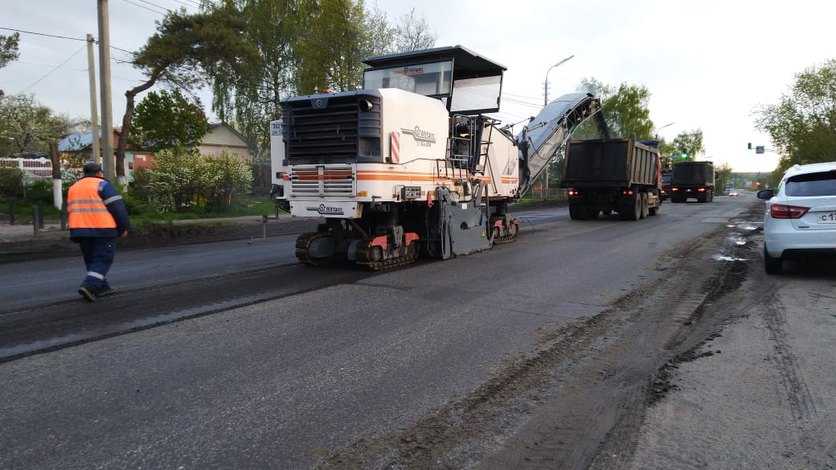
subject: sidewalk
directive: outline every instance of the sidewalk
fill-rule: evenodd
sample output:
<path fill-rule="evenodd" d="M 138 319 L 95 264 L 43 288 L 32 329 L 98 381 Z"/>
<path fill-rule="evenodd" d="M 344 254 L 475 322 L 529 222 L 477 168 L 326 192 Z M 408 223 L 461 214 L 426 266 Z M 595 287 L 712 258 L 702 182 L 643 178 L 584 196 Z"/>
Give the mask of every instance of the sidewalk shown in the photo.
<path fill-rule="evenodd" d="M 137 249 L 160 246 L 255 238 L 293 233 L 299 233 L 315 230 L 318 219 L 297 219 L 283 213 L 278 219 L 268 217 L 265 224 L 263 217 L 251 216 L 179 220 L 170 225 L 162 224 L 158 227 L 130 230 L 128 238 L 118 240 L 119 249 Z M 0 263 L 65 256 L 78 254 L 78 246 L 69 239 L 69 230 L 61 230 L 59 223 L 46 223 L 36 236 L 32 225 L 10 225 L 6 223 L 0 223 Z"/>
<path fill-rule="evenodd" d="M 4 222 L 0 222 L 0 244 L 5 243 L 13 243 L 19 240 L 25 240 L 44 237 L 56 237 L 60 238 L 61 233 L 68 236 L 68 231 L 62 232 L 60 224 L 56 223 L 45 223 L 43 229 L 39 229 L 37 237 L 35 234 L 34 228 L 32 224 L 19 224 L 11 225 Z"/>

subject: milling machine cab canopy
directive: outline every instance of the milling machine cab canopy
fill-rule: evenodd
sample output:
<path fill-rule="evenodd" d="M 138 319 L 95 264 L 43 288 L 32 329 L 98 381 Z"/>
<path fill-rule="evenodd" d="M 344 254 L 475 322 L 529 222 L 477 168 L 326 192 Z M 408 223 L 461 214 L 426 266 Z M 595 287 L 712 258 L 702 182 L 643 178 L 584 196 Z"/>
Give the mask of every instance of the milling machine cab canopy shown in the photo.
<path fill-rule="evenodd" d="M 396 88 L 423 95 L 440 99 L 451 114 L 474 115 L 499 111 L 503 73 L 507 68 L 461 46 L 452 46 L 366 58 L 363 62 L 369 66 L 364 72 L 363 89 Z"/>

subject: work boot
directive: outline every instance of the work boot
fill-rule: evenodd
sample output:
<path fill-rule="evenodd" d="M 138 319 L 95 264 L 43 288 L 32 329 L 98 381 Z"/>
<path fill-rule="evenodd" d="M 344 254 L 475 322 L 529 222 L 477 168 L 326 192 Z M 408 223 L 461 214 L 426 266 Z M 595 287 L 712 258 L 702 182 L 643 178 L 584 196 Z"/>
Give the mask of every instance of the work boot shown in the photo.
<path fill-rule="evenodd" d="M 89 302 L 94 302 L 97 296 L 90 287 L 83 285 L 78 289 L 78 293 Z"/>
<path fill-rule="evenodd" d="M 109 287 L 106 287 L 101 291 L 97 293 L 97 297 L 103 297 L 115 294 L 116 290 L 108 286 Z"/>

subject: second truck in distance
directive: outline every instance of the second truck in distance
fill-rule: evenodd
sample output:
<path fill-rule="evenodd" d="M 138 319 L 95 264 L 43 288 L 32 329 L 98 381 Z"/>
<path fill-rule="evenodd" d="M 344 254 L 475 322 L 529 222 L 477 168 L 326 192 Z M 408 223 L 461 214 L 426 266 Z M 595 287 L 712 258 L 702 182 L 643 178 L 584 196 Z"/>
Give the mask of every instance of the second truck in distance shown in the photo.
<path fill-rule="evenodd" d="M 567 143 L 564 175 L 560 186 L 568 189 L 570 218 L 574 220 L 595 219 L 602 212 L 605 216 L 617 211 L 622 220 L 638 220 L 657 213 L 661 205 L 661 160 L 658 148 L 630 139 L 597 139 L 595 140 L 572 140 Z"/>
<path fill-rule="evenodd" d="M 704 203 L 713 201 L 715 182 L 715 175 L 712 161 L 688 161 L 686 162 L 678 162 L 673 165 L 671 179 L 671 192 L 670 197 L 672 203 L 683 203 L 689 198 L 694 198 L 699 202 Z"/>

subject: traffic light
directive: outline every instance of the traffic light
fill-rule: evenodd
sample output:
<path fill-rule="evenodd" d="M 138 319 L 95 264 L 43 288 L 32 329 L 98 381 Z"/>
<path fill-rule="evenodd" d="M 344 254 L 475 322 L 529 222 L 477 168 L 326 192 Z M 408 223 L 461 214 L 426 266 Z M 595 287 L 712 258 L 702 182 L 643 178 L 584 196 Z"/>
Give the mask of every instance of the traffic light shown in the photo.
<path fill-rule="evenodd" d="M 687 159 L 688 154 L 686 153 L 681 153 L 680 156 L 683 160 L 686 159 Z"/>
<path fill-rule="evenodd" d="M 752 150 L 752 144 L 750 141 L 748 144 L 748 150 Z"/>

